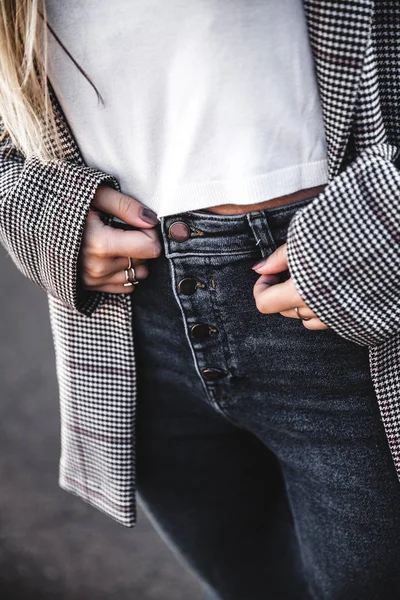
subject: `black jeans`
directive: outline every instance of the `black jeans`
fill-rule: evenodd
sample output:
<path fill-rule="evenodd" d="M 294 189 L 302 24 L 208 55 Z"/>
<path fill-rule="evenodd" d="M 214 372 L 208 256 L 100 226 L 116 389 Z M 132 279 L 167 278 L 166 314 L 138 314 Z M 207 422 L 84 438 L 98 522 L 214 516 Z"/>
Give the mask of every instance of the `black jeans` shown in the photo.
<path fill-rule="evenodd" d="M 200 210 L 162 219 L 161 228 L 166 254 L 151 262 L 151 275 L 138 286 L 133 297 L 139 393 L 137 454 L 139 496 L 170 543 L 222 600 L 382 600 L 400 597 L 400 489 L 384 433 L 371 380 L 367 348 L 345 340 L 330 330 L 308 331 L 300 321 L 277 314 L 263 315 L 256 310 L 252 288 L 258 276 L 250 269 L 253 264 L 285 242 L 288 225 L 295 212 L 310 200 L 287 206 L 238 216 L 218 216 Z M 191 237 L 183 241 L 174 241 L 167 232 L 175 221 L 185 222 Z"/>

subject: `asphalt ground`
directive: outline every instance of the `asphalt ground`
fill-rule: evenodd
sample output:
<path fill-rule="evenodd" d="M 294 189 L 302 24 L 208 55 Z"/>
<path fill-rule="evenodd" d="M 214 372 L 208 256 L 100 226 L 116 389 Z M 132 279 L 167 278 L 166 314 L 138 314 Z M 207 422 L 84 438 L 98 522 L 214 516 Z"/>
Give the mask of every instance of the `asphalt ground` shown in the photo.
<path fill-rule="evenodd" d="M 46 295 L 19 273 L 4 250 L 0 247 L 0 579 L 0 599 L 5 600 L 163 600 L 200 600 L 204 598 L 197 580 L 182 565 L 157 534 L 141 511 L 135 529 L 126 529 L 77 498 L 58 488 L 59 428 L 58 395 L 53 348 L 49 322 Z"/>

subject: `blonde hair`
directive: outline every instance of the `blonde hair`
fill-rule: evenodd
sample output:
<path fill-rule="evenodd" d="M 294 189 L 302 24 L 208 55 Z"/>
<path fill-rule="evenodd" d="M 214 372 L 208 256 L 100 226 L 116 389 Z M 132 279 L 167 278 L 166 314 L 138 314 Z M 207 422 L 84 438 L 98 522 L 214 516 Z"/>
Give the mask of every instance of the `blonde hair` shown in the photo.
<path fill-rule="evenodd" d="M 47 78 L 47 25 L 45 0 L 0 0 L 0 113 L 5 131 L 3 135 L 8 134 L 14 146 L 27 157 L 35 154 L 44 160 L 63 157 L 63 150 L 56 124 L 56 117 L 52 103 Z"/>

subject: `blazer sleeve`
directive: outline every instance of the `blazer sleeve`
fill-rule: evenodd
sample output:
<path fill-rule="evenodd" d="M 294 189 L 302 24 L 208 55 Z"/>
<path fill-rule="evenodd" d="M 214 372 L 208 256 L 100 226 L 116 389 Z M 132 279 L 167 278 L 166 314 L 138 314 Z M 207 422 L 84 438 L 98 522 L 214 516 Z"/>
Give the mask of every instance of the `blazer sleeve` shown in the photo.
<path fill-rule="evenodd" d="M 400 174 L 394 163 L 397 156 L 397 148 L 387 144 L 379 144 L 365 149 L 354 162 L 328 184 L 323 193 L 295 214 L 288 228 L 287 245 L 289 271 L 302 298 L 325 324 L 341 336 L 361 345 L 373 346 L 378 345 L 400 332 Z"/>
<path fill-rule="evenodd" d="M 115 178 L 96 169 L 64 160 L 55 160 L 45 163 L 34 157 L 25 159 L 10 143 L 3 135 L 0 147 L 0 241 L 20 271 L 48 293 L 83 314 L 90 316 L 102 297 L 102 293 L 83 290 L 80 284 L 78 269 L 78 259 L 85 222 L 98 185 L 105 183 L 119 190 L 119 184 Z"/>

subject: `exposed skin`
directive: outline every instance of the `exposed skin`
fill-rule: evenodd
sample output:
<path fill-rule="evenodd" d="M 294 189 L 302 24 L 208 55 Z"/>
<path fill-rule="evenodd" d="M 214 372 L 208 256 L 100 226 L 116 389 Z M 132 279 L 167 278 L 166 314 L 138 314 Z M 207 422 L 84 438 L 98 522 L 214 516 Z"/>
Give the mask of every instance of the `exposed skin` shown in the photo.
<path fill-rule="evenodd" d="M 287 250 L 287 244 L 285 243 L 275 250 L 267 259 L 256 264 L 253 268 L 257 273 L 261 275 L 254 287 L 254 296 L 258 310 L 262 313 L 268 314 L 279 313 L 286 317 L 300 319 L 295 310 L 297 306 L 301 317 L 310 318 L 310 320 L 302 321 L 303 326 L 311 330 L 322 330 L 328 328 L 307 305 L 299 294 L 296 288 L 292 277 L 282 283 L 278 283 L 280 277 L 275 275 L 288 269 Z"/>
<path fill-rule="evenodd" d="M 123 287 L 126 281 L 124 271 L 128 266 L 128 257 L 131 257 L 137 279 L 142 280 L 148 276 L 148 269 L 146 265 L 146 260 L 158 257 L 161 252 L 161 246 L 159 238 L 154 228 L 158 221 L 154 213 L 132 198 L 113 189 L 108 186 L 100 186 L 97 190 L 85 224 L 80 254 L 80 274 L 84 289 L 114 293 L 131 293 L 135 290 L 135 286 Z M 106 225 L 100 219 L 99 210 L 117 217 L 129 224 L 138 227 L 137 231 L 116 229 Z"/>
<path fill-rule="evenodd" d="M 125 270 L 128 266 L 128 257 L 131 257 L 137 280 L 144 280 L 148 275 L 147 260 L 158 257 L 161 252 L 161 244 L 157 233 L 154 228 L 158 221 L 155 213 L 144 207 L 136 200 L 105 185 L 98 188 L 85 224 L 80 255 L 80 273 L 83 286 L 87 290 L 115 293 L 133 293 L 135 286 L 125 287 Z M 279 273 L 288 269 L 287 252 L 287 244 L 283 244 L 265 260 L 252 267 L 260 276 L 254 287 L 254 296 L 258 310 L 264 314 L 279 313 L 286 317 L 300 319 L 294 308 L 298 307 L 301 316 L 311 320 L 302 321 L 303 326 L 312 330 L 320 330 L 328 328 L 305 303 L 296 289 L 292 278 L 278 284 Z M 100 218 L 98 210 L 113 215 L 138 228 L 138 231 L 115 229 L 104 224 Z"/>

